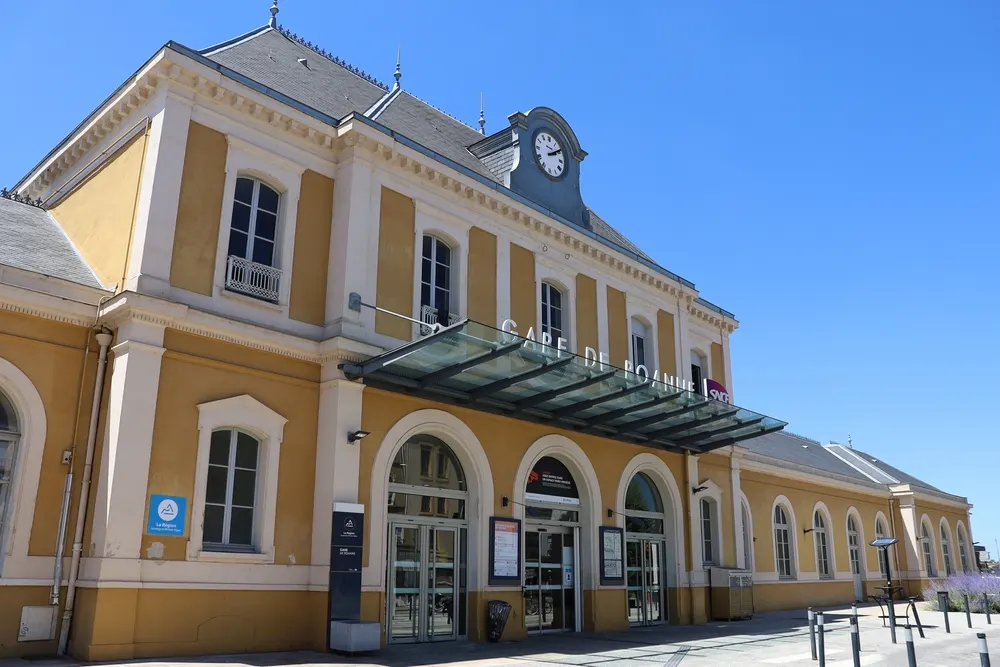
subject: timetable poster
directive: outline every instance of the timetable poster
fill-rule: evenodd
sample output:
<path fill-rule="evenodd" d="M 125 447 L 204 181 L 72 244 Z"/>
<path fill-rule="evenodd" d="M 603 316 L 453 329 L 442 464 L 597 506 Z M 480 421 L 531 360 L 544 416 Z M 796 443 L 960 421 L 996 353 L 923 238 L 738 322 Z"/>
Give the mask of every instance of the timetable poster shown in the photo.
<path fill-rule="evenodd" d="M 621 528 L 604 526 L 600 527 L 602 549 L 601 556 L 601 585 L 620 585 L 624 583 L 623 543 L 623 532 Z"/>
<path fill-rule="evenodd" d="M 491 517 L 490 522 L 491 533 L 490 556 L 490 585 L 521 584 L 521 520 L 496 517 Z"/>

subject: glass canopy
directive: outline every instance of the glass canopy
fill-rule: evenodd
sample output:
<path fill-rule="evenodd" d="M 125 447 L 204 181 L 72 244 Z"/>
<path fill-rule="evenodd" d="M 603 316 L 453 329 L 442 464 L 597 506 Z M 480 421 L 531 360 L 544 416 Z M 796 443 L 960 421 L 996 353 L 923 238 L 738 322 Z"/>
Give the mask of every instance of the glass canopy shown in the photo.
<path fill-rule="evenodd" d="M 700 453 L 783 429 L 787 423 L 605 364 L 514 335 L 471 320 L 465 320 L 363 362 L 341 364 L 340 368 L 350 379 L 361 379 L 369 385 L 534 422 L 538 422 L 622 441 L 649 445 L 669 450 Z"/>

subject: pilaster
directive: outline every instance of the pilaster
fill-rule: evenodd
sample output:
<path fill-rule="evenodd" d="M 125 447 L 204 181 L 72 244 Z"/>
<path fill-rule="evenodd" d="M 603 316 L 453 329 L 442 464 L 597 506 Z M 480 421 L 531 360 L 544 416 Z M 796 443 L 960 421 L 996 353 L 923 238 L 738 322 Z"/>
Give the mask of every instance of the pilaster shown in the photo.
<path fill-rule="evenodd" d="M 598 332 L 598 351 L 609 352 L 609 326 L 607 306 L 607 282 L 601 278 L 596 278 L 597 300 Z"/>
<path fill-rule="evenodd" d="M 690 353 L 691 347 L 689 314 L 685 303 L 683 299 L 679 299 L 677 313 L 677 335 L 678 375 L 685 380 L 690 382 L 692 380 L 691 371 L 691 362 Z"/>
<path fill-rule="evenodd" d="M 703 566 L 701 555 L 701 531 L 698 499 L 692 490 L 698 485 L 699 475 L 699 460 L 697 456 L 691 455 L 686 458 L 688 473 L 687 477 L 689 482 L 684 490 L 688 500 L 688 542 L 690 549 L 688 556 L 689 570 L 689 579 L 691 586 L 706 586 L 708 581 L 707 572 Z"/>
<path fill-rule="evenodd" d="M 740 477 L 740 461 L 735 451 L 732 451 L 730 461 L 731 483 L 731 496 L 734 520 L 734 533 L 732 537 L 734 541 L 737 567 L 744 568 L 750 568 L 750 563 L 747 558 L 743 536 L 744 525 L 743 527 L 742 496 Z"/>
<path fill-rule="evenodd" d="M 320 395 L 317 450 L 316 456 L 311 565 L 329 565 L 333 506 L 335 502 L 358 503 L 361 441 L 348 442 L 348 434 L 361 429 L 363 384 L 346 380 L 337 367 L 339 359 L 323 364 Z"/>
<path fill-rule="evenodd" d="M 335 179 L 334 211 L 329 260 L 326 311 L 326 337 L 343 336 L 364 340 L 364 332 L 374 333 L 374 310 L 362 307 L 360 312 L 349 310 L 349 295 L 353 292 L 359 293 L 365 303 L 374 304 L 376 299 L 378 253 L 379 213 L 381 197 L 380 189 L 375 181 L 372 163 L 360 150 L 355 148 L 350 158 L 338 168 Z"/>
<path fill-rule="evenodd" d="M 906 572 L 898 573 L 900 577 L 913 579 L 920 578 L 926 578 L 927 574 L 923 564 L 921 546 L 919 542 L 920 532 L 920 523 L 914 498 L 911 496 L 898 498 L 900 509 L 903 533 L 897 546 L 902 545 L 905 556 Z"/>
<path fill-rule="evenodd" d="M 133 320 L 124 321 L 117 329 L 117 344 L 110 348 L 114 358 L 109 386 L 107 419 L 96 493 L 90 557 L 100 559 L 99 572 L 91 573 L 100 578 L 112 578 L 116 580 L 138 580 L 140 553 L 147 502 L 147 488 L 152 441 L 163 347 L 164 326 Z"/>
<path fill-rule="evenodd" d="M 163 102 L 159 110 L 152 116 L 135 216 L 133 235 L 124 290 L 139 292 L 159 296 L 166 296 L 169 292 L 170 267 L 189 124 L 193 101 L 169 88 L 161 93 Z"/>
<path fill-rule="evenodd" d="M 737 404 L 734 397 L 732 370 L 732 363 L 730 351 L 730 336 L 728 332 L 724 330 L 720 330 L 721 343 L 723 350 L 723 357 L 725 365 L 725 386 L 729 393 L 731 402 L 735 405 Z"/>
<path fill-rule="evenodd" d="M 510 277 L 510 238 L 500 235 L 497 239 L 497 315 L 495 323 L 487 323 L 499 328 L 504 320 L 510 317 L 511 306 Z"/>

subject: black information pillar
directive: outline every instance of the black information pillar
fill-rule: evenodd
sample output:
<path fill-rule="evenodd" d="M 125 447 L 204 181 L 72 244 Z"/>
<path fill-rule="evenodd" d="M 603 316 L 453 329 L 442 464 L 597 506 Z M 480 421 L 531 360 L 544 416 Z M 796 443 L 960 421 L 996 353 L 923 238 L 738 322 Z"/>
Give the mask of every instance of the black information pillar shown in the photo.
<path fill-rule="evenodd" d="M 335 506 L 333 514 L 333 527 L 331 539 L 331 552 L 329 582 L 329 621 L 360 621 L 361 597 L 362 557 L 364 526 L 364 515 L 362 511 L 346 511 Z M 350 509 L 363 510 L 361 506 L 351 504 Z"/>

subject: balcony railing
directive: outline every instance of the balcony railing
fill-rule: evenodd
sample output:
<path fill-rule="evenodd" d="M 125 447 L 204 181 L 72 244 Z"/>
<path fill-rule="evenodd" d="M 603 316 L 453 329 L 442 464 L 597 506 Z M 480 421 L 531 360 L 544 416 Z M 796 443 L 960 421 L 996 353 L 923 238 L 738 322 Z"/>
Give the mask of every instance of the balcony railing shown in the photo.
<path fill-rule="evenodd" d="M 225 285 L 226 289 L 262 300 L 277 303 L 279 299 L 280 280 L 282 273 L 280 269 L 254 262 L 238 256 L 229 256 L 227 262 L 226 281 Z"/>
<path fill-rule="evenodd" d="M 428 305 L 422 305 L 420 313 L 420 319 L 423 323 L 420 327 L 420 335 L 427 335 L 433 332 L 434 325 L 438 323 L 438 308 Z M 448 323 L 444 326 L 449 326 L 461 320 L 460 316 L 454 313 L 450 313 L 448 317 Z"/>

